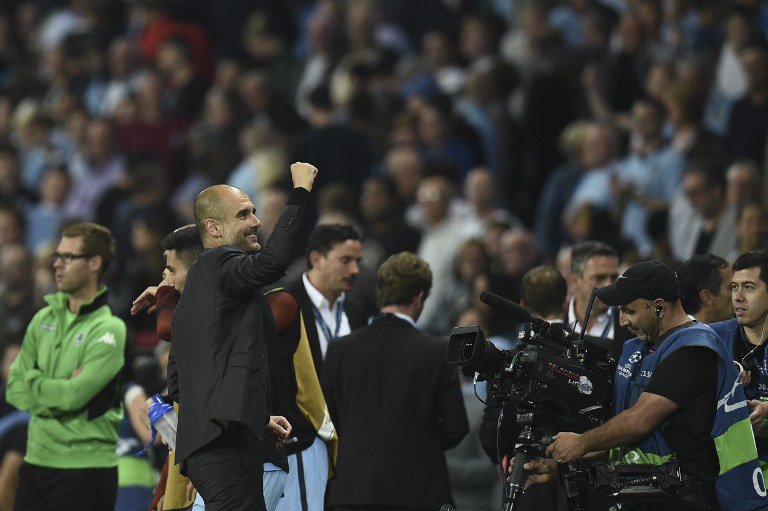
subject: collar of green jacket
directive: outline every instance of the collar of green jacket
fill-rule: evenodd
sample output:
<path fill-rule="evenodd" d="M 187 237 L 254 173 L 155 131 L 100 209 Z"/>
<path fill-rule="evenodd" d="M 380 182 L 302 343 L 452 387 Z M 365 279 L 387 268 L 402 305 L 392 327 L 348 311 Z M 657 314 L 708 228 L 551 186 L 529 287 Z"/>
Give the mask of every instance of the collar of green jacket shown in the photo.
<path fill-rule="evenodd" d="M 108 294 L 106 285 L 101 284 L 97 292 L 91 300 L 82 304 L 79 310 L 78 315 L 86 314 L 90 313 L 107 304 Z M 58 309 L 64 309 L 68 308 L 68 295 L 64 292 L 58 292 L 44 296 L 44 300 L 52 307 Z"/>

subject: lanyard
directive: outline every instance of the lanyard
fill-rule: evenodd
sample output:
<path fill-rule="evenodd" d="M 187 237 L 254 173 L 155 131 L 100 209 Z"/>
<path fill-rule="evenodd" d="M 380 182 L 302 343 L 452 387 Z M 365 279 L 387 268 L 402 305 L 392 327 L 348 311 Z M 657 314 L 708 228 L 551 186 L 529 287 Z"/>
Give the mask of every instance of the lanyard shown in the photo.
<path fill-rule="evenodd" d="M 752 355 L 768 340 L 764 339 L 761 340 L 760 344 L 756 345 L 750 349 L 750 344 L 747 339 L 743 327 L 740 327 L 738 331 L 747 349 L 749 350 L 747 354 L 742 357 L 741 363 L 745 364 L 746 359 Z M 768 350 L 763 350 L 762 357 L 762 364 L 756 353 L 752 358 L 756 366 L 763 377 L 768 377 Z"/>
<path fill-rule="evenodd" d="M 329 327 L 324 320 L 320 312 L 313 302 L 311 303 L 314 316 L 316 320 L 323 332 L 327 341 L 339 336 L 341 327 L 344 304 L 342 299 L 337 305 L 335 330 L 333 336 Z"/>
<path fill-rule="evenodd" d="M 599 337 L 607 338 L 607 336 L 614 323 L 614 310 L 615 310 L 612 306 L 607 313 L 608 315 L 608 320 L 602 332 Z M 576 329 L 581 326 L 578 317 L 577 317 L 574 322 L 572 329 L 572 332 L 576 333 L 581 332 Z M 588 331 L 586 331 L 586 325 L 585 327 L 585 334 L 590 335 Z M 574 311 L 574 317 L 575 315 L 575 309 Z"/>
<path fill-rule="evenodd" d="M 601 337 L 607 337 L 608 333 L 612 327 L 614 323 L 614 320 L 615 308 L 611 307 L 608 312 L 608 317 L 609 319 L 606 324 L 603 331 L 600 336 Z"/>

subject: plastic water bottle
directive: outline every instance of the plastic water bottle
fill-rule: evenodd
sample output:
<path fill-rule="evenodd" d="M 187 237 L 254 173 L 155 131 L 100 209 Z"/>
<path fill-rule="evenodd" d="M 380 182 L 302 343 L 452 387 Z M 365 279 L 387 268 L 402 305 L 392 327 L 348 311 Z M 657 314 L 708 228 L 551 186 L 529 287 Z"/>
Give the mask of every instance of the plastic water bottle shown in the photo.
<path fill-rule="evenodd" d="M 148 411 L 149 420 L 153 429 L 160 433 L 167 443 L 170 449 L 175 449 L 176 443 L 177 424 L 178 420 L 173 406 L 166 404 L 158 393 L 152 397 L 153 402 Z M 153 441 L 154 439 L 154 431 L 153 433 Z"/>

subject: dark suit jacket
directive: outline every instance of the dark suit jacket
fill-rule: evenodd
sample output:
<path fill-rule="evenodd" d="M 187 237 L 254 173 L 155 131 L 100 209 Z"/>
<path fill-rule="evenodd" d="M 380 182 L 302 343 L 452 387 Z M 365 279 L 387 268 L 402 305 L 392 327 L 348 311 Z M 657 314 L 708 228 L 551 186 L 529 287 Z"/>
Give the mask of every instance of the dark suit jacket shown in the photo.
<path fill-rule="evenodd" d="M 229 421 L 241 422 L 261 440 L 269 413 L 269 380 L 266 339 L 275 335 L 274 320 L 260 288 L 276 281 L 282 276 L 291 260 L 293 249 L 306 208 L 308 192 L 298 188 L 293 193 L 264 249 L 259 254 L 247 254 L 230 245 L 204 251 L 189 271 L 184 290 L 173 317 L 172 348 L 178 374 L 180 412 L 178 426 L 176 459 L 179 464 L 196 450 L 218 437 L 222 431 L 222 423 Z"/>
<path fill-rule="evenodd" d="M 301 276 L 284 286 L 284 292 L 291 294 L 298 304 L 299 308 L 289 326 L 278 334 L 274 354 L 270 351 L 270 368 L 275 384 L 274 401 L 277 412 L 285 416 L 293 427 L 292 436 L 297 438 L 297 442 L 287 445 L 286 449 L 289 454 L 297 453 L 311 446 L 317 435 L 317 431 L 296 404 L 298 389 L 293 355 L 299 344 L 301 333 L 300 316 L 304 321 L 304 325 L 315 371 L 319 380 L 323 362 L 318 333 L 314 319 L 311 302 Z M 347 295 L 344 301 L 344 310 L 352 330 L 360 329 L 367 324 L 367 317 L 363 305 Z"/>
<path fill-rule="evenodd" d="M 331 343 L 326 355 L 321 380 L 330 412 L 340 439 L 336 477 L 329 482 L 327 501 L 328 506 L 367 505 L 436 509 L 451 501 L 450 485 L 443 450 L 455 447 L 468 432 L 468 422 L 458 379 L 457 369 L 444 363 L 447 343 L 445 339 L 420 332 L 405 321 L 391 314 L 377 318 L 369 325 Z"/>

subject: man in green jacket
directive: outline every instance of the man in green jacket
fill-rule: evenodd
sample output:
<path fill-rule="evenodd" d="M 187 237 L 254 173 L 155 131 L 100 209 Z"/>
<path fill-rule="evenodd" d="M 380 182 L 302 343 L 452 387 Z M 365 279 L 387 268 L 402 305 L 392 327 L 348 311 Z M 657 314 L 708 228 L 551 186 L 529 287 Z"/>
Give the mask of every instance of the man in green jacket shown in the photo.
<path fill-rule="evenodd" d="M 26 455 L 20 471 L 15 510 L 113 510 L 117 485 L 117 428 L 122 415 L 119 392 L 118 376 L 123 366 L 126 330 L 124 322 L 113 315 L 107 303 L 107 288 L 99 282 L 115 255 L 115 242 L 109 230 L 94 223 L 79 223 L 64 227 L 58 249 L 52 256 L 58 293 L 44 297 L 48 304 L 35 315 L 27 328 L 20 354 L 11 369 L 7 387 L 7 402 L 31 414 Z"/>

